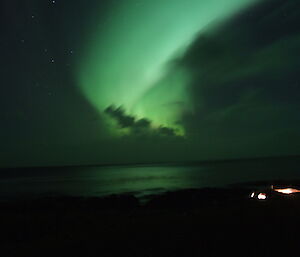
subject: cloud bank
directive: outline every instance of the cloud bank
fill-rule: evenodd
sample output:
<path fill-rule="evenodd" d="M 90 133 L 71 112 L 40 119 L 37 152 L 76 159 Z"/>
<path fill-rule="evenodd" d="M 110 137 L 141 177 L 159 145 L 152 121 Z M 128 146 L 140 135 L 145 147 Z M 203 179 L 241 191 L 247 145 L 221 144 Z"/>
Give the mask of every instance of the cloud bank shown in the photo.
<path fill-rule="evenodd" d="M 185 89 L 189 94 L 191 108 L 183 112 L 179 121 L 183 126 L 187 137 L 200 158 L 213 156 L 217 158 L 228 157 L 240 157 L 270 155 L 292 154 L 299 153 L 300 141 L 300 85 L 299 74 L 300 60 L 298 56 L 300 49 L 300 2 L 294 1 L 272 0 L 264 0 L 224 21 L 209 25 L 205 31 L 200 33 L 181 58 L 177 59 L 174 70 L 168 73 L 168 77 L 175 77 L 178 69 L 186 70 L 190 76 Z M 161 91 L 161 84 L 151 90 L 151 94 Z M 147 102 L 147 93 L 143 100 Z"/>
<path fill-rule="evenodd" d="M 164 126 L 154 127 L 150 119 L 144 118 L 139 119 L 134 116 L 127 114 L 123 108 L 124 107 L 116 107 L 112 105 L 107 107 L 104 112 L 108 115 L 114 120 L 115 120 L 119 129 L 127 129 L 130 136 L 148 136 L 171 137 L 179 137 L 179 136 L 176 130 L 172 128 Z"/>

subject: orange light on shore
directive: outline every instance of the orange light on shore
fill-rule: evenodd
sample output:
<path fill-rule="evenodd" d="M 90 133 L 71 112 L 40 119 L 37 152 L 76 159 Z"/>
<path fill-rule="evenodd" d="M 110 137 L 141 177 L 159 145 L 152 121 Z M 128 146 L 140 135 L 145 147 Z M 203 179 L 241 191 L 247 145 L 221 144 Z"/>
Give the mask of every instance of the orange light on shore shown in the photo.
<path fill-rule="evenodd" d="M 279 189 L 274 189 L 274 191 L 285 194 L 299 193 L 300 191 L 300 190 L 292 188 L 283 188 Z"/>
<path fill-rule="evenodd" d="M 259 200 L 265 200 L 267 197 L 268 196 L 264 193 L 259 193 L 257 197 Z"/>

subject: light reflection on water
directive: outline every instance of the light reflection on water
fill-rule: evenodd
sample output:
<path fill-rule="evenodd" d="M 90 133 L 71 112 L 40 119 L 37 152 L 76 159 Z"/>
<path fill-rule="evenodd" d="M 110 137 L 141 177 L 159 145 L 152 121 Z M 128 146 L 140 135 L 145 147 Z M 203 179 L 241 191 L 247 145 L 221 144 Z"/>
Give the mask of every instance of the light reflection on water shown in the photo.
<path fill-rule="evenodd" d="M 286 179 L 300 179 L 300 173 L 298 169 L 300 162 L 299 158 L 290 160 L 286 159 L 280 160 L 272 159 L 249 161 L 211 163 L 197 165 L 181 166 L 126 166 L 104 167 L 83 167 L 47 169 L 37 169 L 29 174 L 25 171 L 20 170 L 17 175 L 2 177 L 0 180 L 0 195 L 2 199 L 10 197 L 16 197 L 58 195 L 99 196 L 111 194 L 132 193 L 139 197 L 160 193 L 167 191 L 190 188 L 213 187 L 218 187 L 236 183 L 263 180 Z"/>

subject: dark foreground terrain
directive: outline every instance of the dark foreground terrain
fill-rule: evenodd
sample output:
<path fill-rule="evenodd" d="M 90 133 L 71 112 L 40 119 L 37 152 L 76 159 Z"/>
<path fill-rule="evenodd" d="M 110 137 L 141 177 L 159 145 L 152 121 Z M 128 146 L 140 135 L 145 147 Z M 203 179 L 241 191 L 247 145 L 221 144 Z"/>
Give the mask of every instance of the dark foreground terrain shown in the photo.
<path fill-rule="evenodd" d="M 90 257 L 99 256 L 144 256 L 226 256 L 269 256 L 299 256 L 300 228 L 300 199 L 298 195 L 291 195 L 280 198 L 270 198 L 261 201 L 249 199 L 250 190 L 244 189 L 202 189 L 200 190 L 188 190 L 170 193 L 152 198 L 147 204 L 140 205 L 138 200 L 133 196 L 127 195 L 102 198 L 82 198 L 70 197 L 48 198 L 25 202 L 2 202 L 0 208 L 0 237 L 1 241 L 0 256 L 8 257 L 80 256 Z"/>

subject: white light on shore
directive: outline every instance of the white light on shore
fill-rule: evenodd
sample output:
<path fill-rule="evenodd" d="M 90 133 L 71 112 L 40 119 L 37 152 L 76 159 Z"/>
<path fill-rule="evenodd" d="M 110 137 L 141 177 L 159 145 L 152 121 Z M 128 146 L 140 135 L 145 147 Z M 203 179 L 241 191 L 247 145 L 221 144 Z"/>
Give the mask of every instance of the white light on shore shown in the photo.
<path fill-rule="evenodd" d="M 268 197 L 267 196 L 265 193 L 262 193 L 258 194 L 257 198 L 260 200 L 264 200 Z"/>
<path fill-rule="evenodd" d="M 274 189 L 274 191 L 285 194 L 299 193 L 300 191 L 300 190 L 299 190 L 292 188 L 282 188 L 280 189 Z"/>

